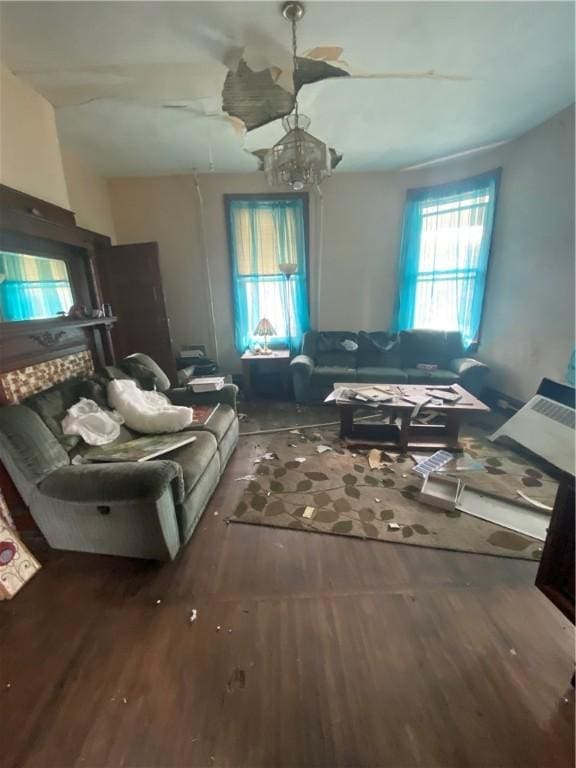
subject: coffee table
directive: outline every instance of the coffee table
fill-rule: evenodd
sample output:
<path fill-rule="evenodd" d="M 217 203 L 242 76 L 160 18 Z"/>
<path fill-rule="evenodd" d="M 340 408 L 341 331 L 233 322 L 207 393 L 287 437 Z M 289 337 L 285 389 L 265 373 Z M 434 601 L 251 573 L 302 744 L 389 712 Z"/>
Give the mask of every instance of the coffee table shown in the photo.
<path fill-rule="evenodd" d="M 461 418 L 467 414 L 489 412 L 490 408 L 456 383 L 450 386 L 354 383 L 334 383 L 334 389 L 342 387 L 353 389 L 359 393 L 363 389 L 376 387 L 392 393 L 394 399 L 380 404 L 376 408 L 357 403 L 333 403 L 338 407 L 340 415 L 340 437 L 350 445 L 377 445 L 387 449 L 404 451 L 420 449 L 434 449 L 447 448 L 457 451 L 461 450 L 458 439 Z M 435 413 L 444 415 L 443 423 L 416 423 L 411 417 L 416 406 L 402 399 L 403 395 L 420 397 L 429 395 L 429 390 L 445 390 L 461 396 L 455 403 L 445 402 L 441 405 L 422 405 L 419 414 Z M 359 422 L 354 420 L 360 409 L 363 416 L 379 413 L 388 418 L 388 423 L 373 423 Z M 395 422 L 400 419 L 400 426 Z"/>

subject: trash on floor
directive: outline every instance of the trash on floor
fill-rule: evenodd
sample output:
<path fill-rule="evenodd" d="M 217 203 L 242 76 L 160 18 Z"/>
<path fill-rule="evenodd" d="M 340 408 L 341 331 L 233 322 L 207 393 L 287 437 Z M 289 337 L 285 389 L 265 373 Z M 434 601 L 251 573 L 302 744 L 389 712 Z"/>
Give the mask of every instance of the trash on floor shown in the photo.
<path fill-rule="evenodd" d="M 189 618 L 189 622 L 192 623 L 197 620 L 197 610 L 193 608 Z"/>
<path fill-rule="evenodd" d="M 306 461 L 306 457 L 297 457 L 293 460 L 299 463 L 302 463 Z"/>
<path fill-rule="evenodd" d="M 315 508 L 310 506 L 307 506 L 304 511 L 302 515 L 303 518 L 305 518 L 309 519 L 313 517 L 315 512 Z"/>
<path fill-rule="evenodd" d="M 243 476 L 234 479 L 237 481 L 248 480 L 255 480 L 257 475 L 251 474 Z"/>
<path fill-rule="evenodd" d="M 368 454 L 368 463 L 371 470 L 380 469 L 393 462 L 393 458 L 390 455 L 383 451 L 378 449 L 372 449 Z"/>
<path fill-rule="evenodd" d="M 524 493 L 520 490 L 515 491 L 523 500 L 539 509 L 547 511 L 553 511 L 553 507 L 549 506 L 530 497 Z"/>
<path fill-rule="evenodd" d="M 278 458 L 277 454 L 273 452 L 269 452 L 264 454 L 260 457 L 254 460 L 254 463 L 260 463 L 263 461 L 268 461 L 273 460 Z"/>
<path fill-rule="evenodd" d="M 302 432 L 298 429 L 294 429 L 289 431 L 290 434 L 302 435 Z"/>
<path fill-rule="evenodd" d="M 454 455 L 446 451 L 439 450 L 421 462 L 417 464 L 412 468 L 412 472 L 424 477 L 430 473 L 438 471 L 444 465 L 453 460 Z"/>
<path fill-rule="evenodd" d="M 418 496 L 420 502 L 443 509 L 446 511 L 453 511 L 460 495 L 463 485 L 459 480 L 446 477 L 441 477 L 431 473 L 425 475 L 423 484 Z"/>
<path fill-rule="evenodd" d="M 329 446 L 321 444 L 321 445 L 316 446 L 316 451 L 320 454 L 322 454 L 328 451 L 332 451 L 333 449 Z"/>
<path fill-rule="evenodd" d="M 396 523 L 390 522 L 388 524 L 388 530 L 392 531 L 396 531 L 400 530 L 400 525 Z"/>
<path fill-rule="evenodd" d="M 495 494 L 477 491 L 471 488 L 464 486 L 455 506 L 458 511 L 471 515 L 524 535 L 543 541 L 545 540 L 550 522 L 550 516 L 543 511 L 538 511 L 523 501 L 505 498 Z"/>

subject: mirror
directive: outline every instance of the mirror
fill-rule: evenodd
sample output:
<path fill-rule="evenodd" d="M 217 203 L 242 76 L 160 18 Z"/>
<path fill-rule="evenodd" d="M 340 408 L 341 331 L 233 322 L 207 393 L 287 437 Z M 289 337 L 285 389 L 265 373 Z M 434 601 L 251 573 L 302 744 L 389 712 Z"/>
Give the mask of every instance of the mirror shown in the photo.
<path fill-rule="evenodd" d="M 67 266 L 65 260 L 18 253 L 0 251 L 0 322 L 20 321 L 53 318 L 59 315 L 67 314 L 74 302 Z"/>

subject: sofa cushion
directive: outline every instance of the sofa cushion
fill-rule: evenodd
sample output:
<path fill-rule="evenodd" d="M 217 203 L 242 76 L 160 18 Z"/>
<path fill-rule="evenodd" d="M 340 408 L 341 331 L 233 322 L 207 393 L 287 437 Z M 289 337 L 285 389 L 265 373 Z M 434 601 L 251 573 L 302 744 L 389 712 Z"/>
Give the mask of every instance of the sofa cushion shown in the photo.
<path fill-rule="evenodd" d="M 356 368 L 356 351 L 358 347 L 358 339 L 356 334 L 351 332 L 330 331 L 332 332 L 319 332 L 316 338 L 316 346 L 315 363 L 319 366 L 340 366 L 350 368 Z M 356 349 L 346 349 L 345 342 L 355 345 Z"/>
<path fill-rule="evenodd" d="M 430 371 L 413 368 L 408 368 L 404 370 L 408 377 L 408 383 L 413 384 L 426 384 L 447 385 L 457 383 L 460 378 L 456 373 L 450 370 L 440 368 Z"/>
<path fill-rule="evenodd" d="M 164 458 L 177 462 L 182 467 L 184 483 L 184 496 L 187 497 L 201 477 L 204 471 L 217 451 L 217 442 L 215 437 L 207 431 L 203 431 L 197 430 L 197 438 L 194 442 L 179 448 L 174 451 L 165 454 Z"/>
<path fill-rule="evenodd" d="M 402 331 L 400 335 L 400 349 L 402 368 L 415 368 L 420 364 L 431 364 L 443 369 L 447 369 L 451 360 L 463 356 L 463 347 L 460 332 L 456 331 L 416 330 Z"/>
<path fill-rule="evenodd" d="M 35 484 L 60 467 L 69 465 L 69 456 L 37 413 L 24 405 L 18 405 L 4 406 L 0 408 L 0 453 L 8 456 L 13 464 L 17 466 L 24 477 L 29 483 Z"/>
<path fill-rule="evenodd" d="M 353 382 L 357 380 L 357 372 L 355 368 L 334 365 L 332 366 L 315 366 L 311 378 L 312 384 L 322 386 L 330 385 L 336 382 Z"/>
<path fill-rule="evenodd" d="M 379 331 L 371 332 L 359 331 L 358 338 L 359 347 L 357 355 L 357 368 L 369 366 L 374 366 L 392 368 L 401 368 L 399 340 L 397 334 L 391 334 L 385 331 Z"/>
<path fill-rule="evenodd" d="M 402 369 L 382 366 L 366 366 L 357 368 L 357 382 L 392 383 L 407 383 L 408 379 L 407 375 Z"/>

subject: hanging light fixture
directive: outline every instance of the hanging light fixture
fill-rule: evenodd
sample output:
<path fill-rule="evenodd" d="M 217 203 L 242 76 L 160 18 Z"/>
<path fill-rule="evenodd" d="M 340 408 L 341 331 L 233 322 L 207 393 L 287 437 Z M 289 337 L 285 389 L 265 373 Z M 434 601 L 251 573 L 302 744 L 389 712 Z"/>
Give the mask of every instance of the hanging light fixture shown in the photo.
<path fill-rule="evenodd" d="M 282 5 L 282 14 L 292 25 L 292 35 L 293 76 L 295 100 L 294 111 L 283 119 L 282 123 L 286 133 L 264 156 L 264 170 L 268 183 L 272 186 L 287 185 L 296 191 L 319 184 L 332 173 L 332 154 L 328 146 L 307 131 L 311 121 L 307 116 L 299 113 L 297 94 L 297 70 L 298 66 L 297 51 L 296 23 L 304 17 L 305 9 L 303 3 L 290 1 Z"/>

